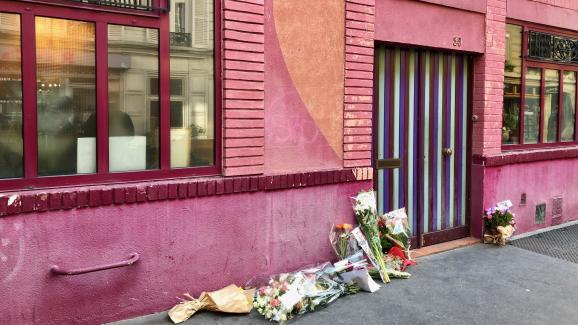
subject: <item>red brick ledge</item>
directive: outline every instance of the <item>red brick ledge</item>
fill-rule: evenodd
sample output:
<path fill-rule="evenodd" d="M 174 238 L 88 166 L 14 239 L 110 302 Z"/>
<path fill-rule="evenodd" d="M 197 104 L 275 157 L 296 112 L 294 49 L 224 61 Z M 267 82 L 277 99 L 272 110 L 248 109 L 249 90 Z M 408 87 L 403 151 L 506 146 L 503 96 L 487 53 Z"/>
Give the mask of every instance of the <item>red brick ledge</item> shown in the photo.
<path fill-rule="evenodd" d="M 570 147 L 547 148 L 518 151 L 514 151 L 504 152 L 498 155 L 483 156 L 477 155 L 473 155 L 473 162 L 488 167 L 494 167 L 508 165 L 512 164 L 527 163 L 563 159 L 578 158 L 578 146 L 572 146 Z"/>
<path fill-rule="evenodd" d="M 136 184 L 110 185 L 101 185 L 89 187 L 64 188 L 40 191 L 13 192 L 0 194 L 0 216 L 21 214 L 26 213 L 76 209 L 115 205 L 134 204 L 155 201 L 171 200 L 252 192 L 279 190 L 372 180 L 372 169 L 368 168 L 351 169 L 326 170 L 286 174 L 224 178 L 224 177 L 187 179 L 178 179 L 167 181 L 154 181 Z"/>

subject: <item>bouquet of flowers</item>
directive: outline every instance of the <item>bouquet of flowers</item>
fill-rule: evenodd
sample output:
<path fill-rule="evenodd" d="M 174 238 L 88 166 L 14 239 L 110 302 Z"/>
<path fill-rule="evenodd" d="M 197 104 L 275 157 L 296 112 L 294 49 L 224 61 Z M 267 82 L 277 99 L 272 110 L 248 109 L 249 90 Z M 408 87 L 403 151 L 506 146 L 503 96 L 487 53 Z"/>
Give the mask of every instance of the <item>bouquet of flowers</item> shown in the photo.
<path fill-rule="evenodd" d="M 484 238 L 484 243 L 489 243 L 504 246 L 507 238 L 511 237 L 515 230 L 515 215 L 509 210 L 512 206 L 511 201 L 508 200 L 500 202 L 494 207 L 485 210 L 485 213 L 483 217 L 485 229 Z"/>
<path fill-rule="evenodd" d="M 415 265 L 414 261 L 406 257 L 406 253 L 398 246 L 393 246 L 395 247 L 391 247 L 387 254 L 385 256 L 385 264 L 388 270 L 393 270 L 398 273 L 389 273 L 389 275 L 393 277 L 404 278 L 409 278 L 410 274 L 405 271 L 408 266 Z"/>
<path fill-rule="evenodd" d="M 359 291 L 359 287 L 353 283 L 346 284 L 340 283 L 332 263 L 325 263 L 320 265 L 291 273 L 286 273 L 280 274 L 271 278 L 267 286 L 263 286 L 256 291 L 253 304 L 257 311 L 268 320 L 283 323 L 298 315 L 313 311 L 332 302 L 343 295 L 355 293 Z"/>
<path fill-rule="evenodd" d="M 169 317 L 175 324 L 183 322 L 190 318 L 199 311 L 204 310 L 228 313 L 249 313 L 252 308 L 252 299 L 255 289 L 243 289 L 232 284 L 217 291 L 209 292 L 202 292 L 200 296 L 196 299 L 189 294 L 185 294 L 186 299 L 182 299 L 181 303 L 173 307 L 168 313 Z"/>
<path fill-rule="evenodd" d="M 334 250 L 339 258 L 343 259 L 352 254 L 359 249 L 357 244 L 351 233 L 352 228 L 353 228 L 351 224 L 343 223 L 345 224 L 339 224 L 333 227 L 330 233 L 330 241 Z"/>
<path fill-rule="evenodd" d="M 406 259 L 411 260 L 410 254 L 411 232 L 407 218 L 408 218 L 404 208 L 395 210 L 380 216 L 378 223 L 380 232 L 381 242 L 384 254 L 388 253 L 392 247 L 398 247 L 404 251 L 405 257 Z"/>
<path fill-rule="evenodd" d="M 375 266 L 379 272 L 381 278 L 384 283 L 390 282 L 390 280 L 386 270 L 380 237 L 379 234 L 378 219 L 376 205 L 375 195 L 374 191 L 361 191 L 354 199 L 354 209 L 356 217 L 362 231 L 367 239 L 371 252 L 375 258 L 376 265 Z"/>

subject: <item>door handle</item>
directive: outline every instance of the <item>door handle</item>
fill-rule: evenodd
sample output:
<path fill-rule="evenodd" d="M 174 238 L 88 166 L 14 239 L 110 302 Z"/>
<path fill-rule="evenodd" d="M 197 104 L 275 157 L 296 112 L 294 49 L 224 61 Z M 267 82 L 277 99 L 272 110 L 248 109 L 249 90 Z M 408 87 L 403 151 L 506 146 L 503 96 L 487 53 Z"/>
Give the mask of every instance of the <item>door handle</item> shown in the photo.
<path fill-rule="evenodd" d="M 443 155 L 447 157 L 451 156 L 453 154 L 453 150 L 450 148 L 444 148 L 442 151 Z"/>

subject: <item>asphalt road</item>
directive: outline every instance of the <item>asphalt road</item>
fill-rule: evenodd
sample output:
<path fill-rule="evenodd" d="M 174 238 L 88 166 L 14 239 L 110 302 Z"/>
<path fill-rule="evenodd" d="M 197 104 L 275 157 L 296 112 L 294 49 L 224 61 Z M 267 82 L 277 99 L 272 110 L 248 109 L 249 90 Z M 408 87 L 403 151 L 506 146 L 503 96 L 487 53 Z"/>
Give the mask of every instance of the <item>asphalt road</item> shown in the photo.
<path fill-rule="evenodd" d="M 290 324 L 457 324 L 461 325 L 520 324 L 539 324 L 578 325 L 578 265 L 570 262 L 511 246 L 499 247 L 479 244 L 472 246 L 421 258 L 416 266 L 410 269 L 412 276 L 409 280 L 395 280 L 374 294 L 364 293 L 340 298 L 326 308 L 291 321 Z M 200 313 L 184 323 L 197 325 L 212 324 L 270 324 L 254 311 L 249 315 L 237 316 L 209 313 Z M 135 325 L 172 324 L 165 312 L 115 323 L 115 325 Z"/>

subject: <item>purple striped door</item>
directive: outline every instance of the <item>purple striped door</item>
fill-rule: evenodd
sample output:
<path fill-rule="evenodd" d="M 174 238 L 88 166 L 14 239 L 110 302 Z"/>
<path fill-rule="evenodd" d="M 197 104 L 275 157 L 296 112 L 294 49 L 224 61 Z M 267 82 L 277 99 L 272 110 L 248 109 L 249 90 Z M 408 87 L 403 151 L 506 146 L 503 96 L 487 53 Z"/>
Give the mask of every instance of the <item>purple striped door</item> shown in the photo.
<path fill-rule="evenodd" d="M 426 245 L 467 235 L 467 178 L 469 161 L 467 151 L 469 141 L 468 132 L 468 118 L 469 56 L 461 54 L 387 47 L 377 47 L 376 52 L 376 135 L 375 152 L 377 159 L 400 158 L 401 166 L 397 169 L 377 169 L 376 174 L 376 184 L 378 192 L 378 205 L 381 213 L 405 207 L 414 236 L 420 236 L 421 243 Z"/>

